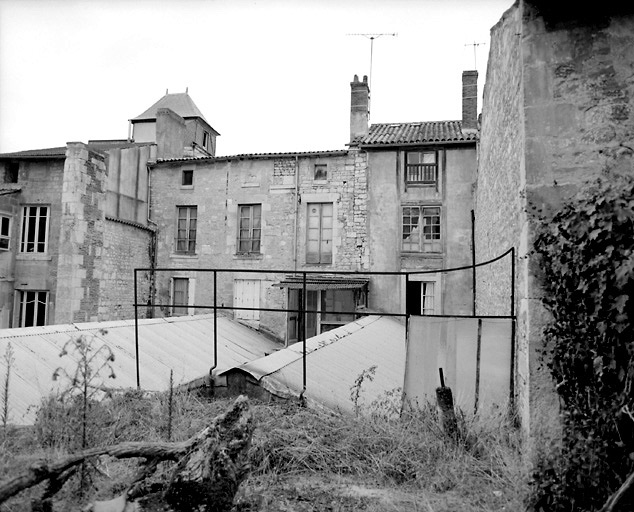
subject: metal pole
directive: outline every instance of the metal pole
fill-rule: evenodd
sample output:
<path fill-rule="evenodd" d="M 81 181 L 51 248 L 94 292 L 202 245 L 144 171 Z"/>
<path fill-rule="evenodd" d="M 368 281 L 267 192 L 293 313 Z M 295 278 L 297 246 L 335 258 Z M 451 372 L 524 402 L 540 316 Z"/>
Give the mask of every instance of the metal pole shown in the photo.
<path fill-rule="evenodd" d="M 137 277 L 137 269 L 134 269 L 134 300 L 135 322 L 135 348 L 136 370 L 136 375 L 137 389 L 140 390 L 140 381 L 139 358 L 139 347 L 138 324 L 138 300 Z"/>
<path fill-rule="evenodd" d="M 515 249 L 513 246 L 511 249 L 511 318 L 512 316 L 511 323 L 511 356 L 510 387 L 510 401 L 511 409 L 514 409 L 514 381 L 515 359 L 516 329 L 515 306 Z"/>
<path fill-rule="evenodd" d="M 306 272 L 303 272 L 303 297 L 302 312 L 303 318 L 302 322 L 303 354 L 303 388 L 301 396 L 302 400 L 306 389 L 307 380 L 306 375 L 306 349 L 307 327 L 306 317 L 307 303 L 307 295 L 306 276 Z"/>
<path fill-rule="evenodd" d="M 471 231 L 472 253 L 472 265 L 473 263 L 472 272 L 472 284 L 473 312 L 473 316 L 476 316 L 476 260 L 475 237 L 475 215 L 474 210 L 471 210 Z"/>
<path fill-rule="evenodd" d="M 212 372 L 217 366 L 218 361 L 217 354 L 217 273 L 214 269 L 213 276 L 214 298 L 214 309 L 213 307 L 214 314 L 214 318 L 213 322 L 214 326 L 214 363 L 210 371 L 210 377 Z"/>

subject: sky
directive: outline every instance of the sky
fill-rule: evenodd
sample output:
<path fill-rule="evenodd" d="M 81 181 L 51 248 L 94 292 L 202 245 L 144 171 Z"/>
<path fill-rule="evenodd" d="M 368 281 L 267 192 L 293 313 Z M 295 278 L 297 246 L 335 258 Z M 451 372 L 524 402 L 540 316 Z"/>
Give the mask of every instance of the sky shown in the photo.
<path fill-rule="evenodd" d="M 142 113 L 166 93 L 188 92 L 211 126 L 222 135 L 217 140 L 217 155 L 345 149 L 349 136 L 350 83 L 355 75 L 369 75 L 372 60 L 370 123 L 430 121 L 461 119 L 461 71 L 477 68 L 480 99 L 484 85 L 491 29 L 514 0 L 43 0 L 0 0 L 0 153 L 63 146 L 68 142 L 127 138 L 128 120 Z M 388 34 L 373 38 L 361 34 Z"/>

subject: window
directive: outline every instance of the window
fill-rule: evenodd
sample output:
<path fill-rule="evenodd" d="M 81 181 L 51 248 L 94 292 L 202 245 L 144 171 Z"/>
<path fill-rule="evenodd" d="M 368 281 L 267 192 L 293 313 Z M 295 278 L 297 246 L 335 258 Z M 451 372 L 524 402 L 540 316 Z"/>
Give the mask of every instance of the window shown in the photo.
<path fill-rule="evenodd" d="M 434 253 L 441 252 L 441 240 L 440 217 L 441 208 L 437 206 L 433 207 L 417 206 L 407 206 L 403 208 L 402 243 L 402 251 L 415 252 Z"/>
<path fill-rule="evenodd" d="M 7 216 L 0 215 L 0 250 L 9 250 L 10 246 L 10 228 L 11 218 Z"/>
<path fill-rule="evenodd" d="M 202 146 L 207 150 L 209 150 L 209 133 L 206 131 L 204 131 L 203 134 L 203 141 Z"/>
<path fill-rule="evenodd" d="M 189 294 L 189 278 L 178 278 L 174 277 L 172 283 L 173 288 L 172 299 L 172 316 L 183 316 L 188 314 Z"/>
<path fill-rule="evenodd" d="M 307 250 L 306 259 L 306 264 L 328 264 L 332 263 L 333 215 L 333 203 L 308 203 L 308 209 Z"/>
<path fill-rule="evenodd" d="M 335 289 L 321 290 L 321 333 L 348 323 L 354 321 L 355 315 L 350 313 L 355 311 L 354 290 Z"/>
<path fill-rule="evenodd" d="M 10 162 L 6 164 L 4 176 L 4 183 L 18 183 L 19 167 L 19 162 Z"/>
<path fill-rule="evenodd" d="M 40 206 L 28 205 L 23 207 L 22 230 L 21 237 L 20 252 L 25 253 L 45 253 L 47 249 L 49 210 L 49 206 Z"/>
<path fill-rule="evenodd" d="M 193 187 L 193 170 L 183 170 L 182 173 L 181 187 Z"/>
<path fill-rule="evenodd" d="M 411 315 L 430 315 L 439 314 L 440 310 L 437 301 L 437 281 L 410 281 L 407 283 L 406 300 L 407 313 Z"/>
<path fill-rule="evenodd" d="M 239 205 L 238 212 L 239 217 L 238 222 L 238 248 L 237 252 L 240 254 L 256 254 L 260 253 L 261 228 L 261 204 L 255 204 L 251 205 Z"/>
<path fill-rule="evenodd" d="M 195 253 L 196 246 L 197 206 L 179 206 L 177 209 L 177 222 L 176 245 L 176 252 L 191 254 Z"/>
<path fill-rule="evenodd" d="M 47 315 L 48 291 L 19 291 L 19 327 L 41 326 L 46 325 Z"/>
<path fill-rule="evenodd" d="M 327 165 L 325 164 L 315 164 L 314 169 L 314 180 L 317 181 L 323 181 L 327 180 Z"/>
<path fill-rule="evenodd" d="M 438 176 L 437 169 L 437 156 L 435 151 L 416 151 L 416 152 L 406 152 L 406 180 L 407 184 L 431 185 L 436 185 Z"/>

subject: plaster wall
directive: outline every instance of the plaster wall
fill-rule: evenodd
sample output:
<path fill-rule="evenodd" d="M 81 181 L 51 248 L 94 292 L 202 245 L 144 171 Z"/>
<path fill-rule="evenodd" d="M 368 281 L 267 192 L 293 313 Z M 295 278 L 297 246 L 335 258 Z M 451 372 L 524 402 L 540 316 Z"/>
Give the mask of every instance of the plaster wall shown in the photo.
<path fill-rule="evenodd" d="M 16 197 L 17 209 L 13 222 L 15 236 L 12 240 L 12 252 L 15 258 L 13 285 L 14 290 L 48 291 L 48 324 L 56 323 L 56 285 L 57 280 L 62 208 L 61 201 L 64 176 L 64 159 L 50 159 L 48 160 L 24 160 L 20 162 L 18 185 L 21 191 Z M 50 206 L 47 253 L 20 253 L 20 237 L 22 222 L 22 211 L 24 205 Z M 13 307 L 11 326 L 19 326 L 19 312 L 14 301 L 11 305 L 7 300 L 6 307 Z"/>
<path fill-rule="evenodd" d="M 370 270 L 381 272 L 433 270 L 470 264 L 470 251 L 472 191 L 476 162 L 475 146 L 471 145 L 464 147 L 438 147 L 439 178 L 438 187 L 406 186 L 404 176 L 406 149 L 378 150 L 368 150 L 368 207 Z M 408 205 L 441 206 L 441 233 L 443 244 L 441 253 L 414 253 L 401 251 L 402 238 L 402 207 Z M 470 314 L 472 310 L 471 293 L 471 275 L 467 271 L 441 276 L 443 309 L 443 314 Z M 378 276 L 373 278 L 373 285 L 370 291 L 370 308 L 388 312 L 405 312 L 404 278 L 397 276 Z"/>

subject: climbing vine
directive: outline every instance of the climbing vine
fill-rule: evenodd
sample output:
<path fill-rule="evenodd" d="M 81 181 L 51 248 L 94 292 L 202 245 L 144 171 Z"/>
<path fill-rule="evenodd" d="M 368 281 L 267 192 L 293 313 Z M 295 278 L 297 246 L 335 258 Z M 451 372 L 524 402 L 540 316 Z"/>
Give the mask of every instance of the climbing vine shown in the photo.
<path fill-rule="evenodd" d="M 611 494 L 617 490 L 634 468 L 634 323 L 634 178 L 624 176 L 606 175 L 587 186 L 575 197 L 563 205 L 553 217 L 538 224 L 533 252 L 539 257 L 545 306 L 551 318 L 545 327 L 543 361 L 551 372 L 561 404 L 563 436 L 559 450 L 540 462 L 533 481 L 533 509 L 542 511 L 586 511 L 599 510 Z M 633 499 L 621 504 L 620 510 L 632 510 Z"/>

